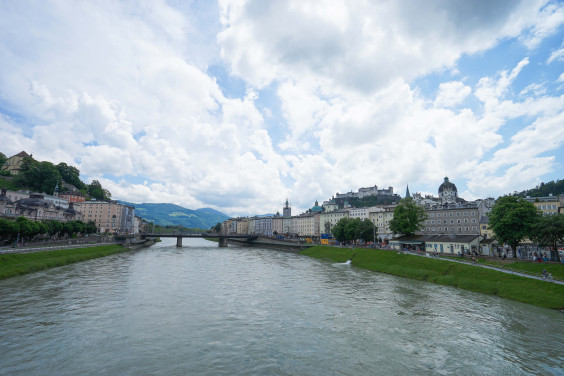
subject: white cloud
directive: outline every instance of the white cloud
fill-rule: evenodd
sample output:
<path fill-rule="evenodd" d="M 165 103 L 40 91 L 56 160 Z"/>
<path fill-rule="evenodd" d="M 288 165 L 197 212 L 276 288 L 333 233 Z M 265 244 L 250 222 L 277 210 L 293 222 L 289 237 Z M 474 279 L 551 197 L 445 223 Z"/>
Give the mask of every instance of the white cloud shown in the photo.
<path fill-rule="evenodd" d="M 562 5 L 543 2 L 461 2 L 285 1 L 219 1 L 219 20 L 213 18 L 214 4 L 204 11 L 205 22 L 190 4 L 175 4 L 176 9 L 164 2 L 40 2 L 33 6 L 16 2 L 0 3 L 0 49 L 3 53 L 0 68 L 0 108 L 10 110 L 0 117 L 0 138 L 5 155 L 27 150 L 39 159 L 76 165 L 86 179 L 97 179 L 118 198 L 134 202 L 171 202 L 194 208 L 209 206 L 235 216 L 278 211 L 285 197 L 293 202 L 295 214 L 339 192 L 357 189 L 362 186 L 392 186 L 403 193 L 404 186 L 441 182 L 443 177 L 467 180 L 469 189 L 479 196 L 513 191 L 514 184 L 525 184 L 557 168 L 554 151 L 561 149 L 563 99 L 542 82 L 514 85 L 537 66 L 525 55 L 520 62 L 492 67 L 486 75 L 467 77 L 468 69 L 456 65 L 463 54 L 477 58 L 503 40 L 518 38 L 530 48 L 561 26 Z M 224 80 L 212 78 L 207 69 L 222 58 L 229 72 L 241 79 L 246 93 L 240 97 L 225 94 Z M 447 82 L 434 82 L 435 97 L 426 97 L 413 80 L 432 74 L 447 78 Z M 560 63 L 561 53 L 555 50 L 540 61 Z M 509 130 L 511 120 L 520 120 L 526 128 Z M 275 130 L 264 125 L 279 113 Z M 551 140 L 540 146 L 543 134 L 551 134 Z"/>
<path fill-rule="evenodd" d="M 244 2 L 225 0 L 220 2 L 221 17 L 224 29 L 218 36 L 223 58 L 231 63 L 232 71 L 256 87 L 262 87 L 275 80 L 293 79 L 299 81 L 312 77 L 341 89 L 346 88 L 368 92 L 379 89 L 400 77 L 408 80 L 445 67 L 451 67 L 463 53 L 475 53 L 490 48 L 503 38 L 518 35 L 523 28 L 533 25 L 539 38 L 545 35 L 560 23 L 559 18 L 549 16 L 560 13 L 560 8 L 553 9 L 552 14 L 538 2 L 494 2 L 468 3 L 374 2 L 364 1 L 352 3 L 341 1 L 331 1 L 324 5 L 310 1 L 248 1 Z M 545 26 L 529 21 L 530 16 L 542 13 L 535 20 Z"/>
<path fill-rule="evenodd" d="M 462 82 L 452 81 L 451 82 L 441 83 L 439 86 L 439 92 L 435 100 L 435 106 L 440 107 L 452 107 L 457 105 L 463 102 L 466 97 L 471 94 L 471 88 L 465 85 Z"/>

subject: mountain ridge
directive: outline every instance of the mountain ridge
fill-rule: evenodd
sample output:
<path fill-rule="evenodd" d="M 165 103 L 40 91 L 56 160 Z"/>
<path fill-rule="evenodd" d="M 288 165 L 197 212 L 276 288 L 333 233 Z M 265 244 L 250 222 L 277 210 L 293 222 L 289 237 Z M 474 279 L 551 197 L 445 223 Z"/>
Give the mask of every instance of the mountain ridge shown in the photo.
<path fill-rule="evenodd" d="M 133 203 L 119 200 L 122 203 L 134 207 L 137 216 L 161 226 L 182 226 L 188 228 L 208 229 L 230 218 L 230 217 L 212 208 L 188 209 L 176 204 L 166 203 Z"/>

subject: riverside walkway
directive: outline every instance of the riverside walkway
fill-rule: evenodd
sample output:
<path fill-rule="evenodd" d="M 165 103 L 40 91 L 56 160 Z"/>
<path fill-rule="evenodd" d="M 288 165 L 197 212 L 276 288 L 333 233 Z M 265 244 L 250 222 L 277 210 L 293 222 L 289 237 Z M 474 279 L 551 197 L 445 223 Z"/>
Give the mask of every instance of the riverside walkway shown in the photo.
<path fill-rule="evenodd" d="M 416 252 L 409 252 L 403 251 L 403 253 L 416 256 L 424 257 L 428 257 L 449 262 L 455 262 L 473 266 L 485 268 L 498 271 L 509 274 L 512 274 L 520 276 L 554 283 L 564 285 L 564 281 L 552 278 L 551 280 L 546 279 L 537 273 L 528 273 L 525 271 L 520 271 L 513 269 L 507 268 L 502 268 L 489 265 L 480 264 L 479 262 L 474 263 L 470 261 L 466 261 L 452 258 L 435 257 L 425 253 L 421 254 Z"/>

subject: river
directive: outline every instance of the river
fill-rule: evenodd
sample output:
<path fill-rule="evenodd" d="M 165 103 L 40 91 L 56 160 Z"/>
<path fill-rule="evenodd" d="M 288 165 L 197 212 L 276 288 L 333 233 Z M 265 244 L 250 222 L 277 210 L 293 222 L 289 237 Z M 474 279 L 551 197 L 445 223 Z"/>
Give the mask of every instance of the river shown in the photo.
<path fill-rule="evenodd" d="M 562 375 L 564 367 L 564 313 L 452 288 L 366 271 L 353 266 L 322 261 L 291 253 L 255 248 L 233 247 L 223 248 L 202 239 L 185 239 L 183 248 L 175 248 L 175 239 L 167 239 L 149 248 L 70 265 L 0 281 L 0 374 L 7 375 L 434 375 Z"/>

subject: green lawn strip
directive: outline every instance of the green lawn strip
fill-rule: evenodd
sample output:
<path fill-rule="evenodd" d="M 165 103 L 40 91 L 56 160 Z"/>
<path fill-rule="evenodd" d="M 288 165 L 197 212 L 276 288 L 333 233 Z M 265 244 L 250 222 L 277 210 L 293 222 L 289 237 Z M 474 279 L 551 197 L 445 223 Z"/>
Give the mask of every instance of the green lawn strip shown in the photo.
<path fill-rule="evenodd" d="M 353 265 L 370 270 L 439 284 L 497 296 L 543 307 L 557 309 L 564 309 L 564 285 L 557 284 L 509 274 L 498 271 L 470 265 L 450 262 L 433 258 L 402 254 L 385 250 L 347 249 L 323 246 L 316 246 L 300 252 L 301 254 L 322 259 L 328 259 L 335 262 L 344 262 L 351 259 Z"/>
<path fill-rule="evenodd" d="M 545 270 L 552 275 L 555 279 L 564 280 L 564 263 L 554 263 L 518 261 L 506 263 L 499 262 L 487 260 L 484 264 L 520 272 L 525 272 L 531 274 L 541 275 L 543 270 Z"/>
<path fill-rule="evenodd" d="M 14 254 L 4 254 L 0 255 L 0 279 L 3 279 L 69 264 L 110 255 L 130 251 L 120 245 L 104 245 L 94 247 L 65 249 L 41 252 Z"/>

